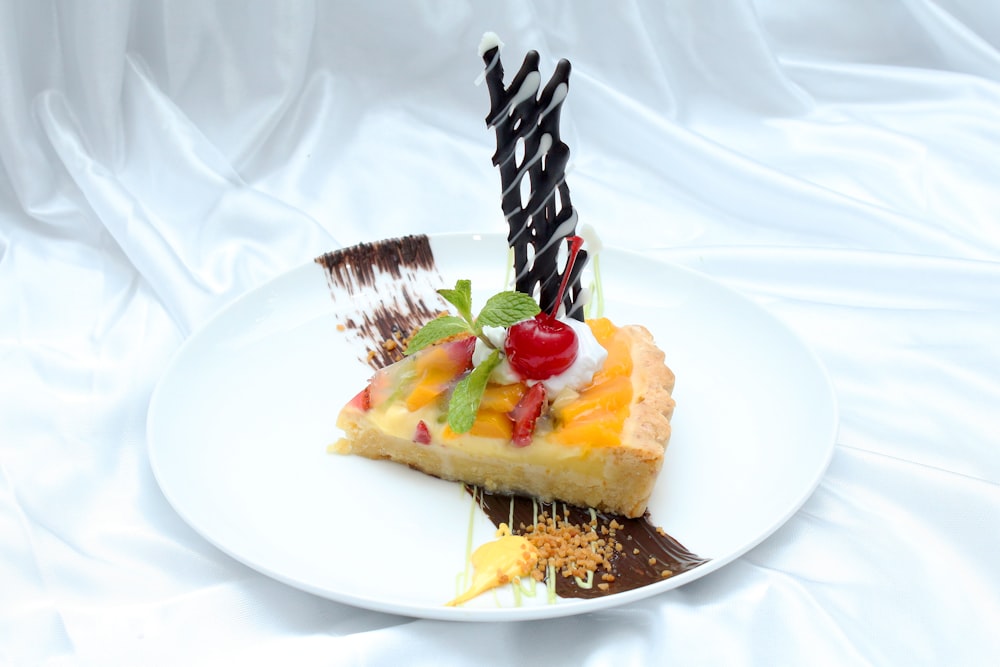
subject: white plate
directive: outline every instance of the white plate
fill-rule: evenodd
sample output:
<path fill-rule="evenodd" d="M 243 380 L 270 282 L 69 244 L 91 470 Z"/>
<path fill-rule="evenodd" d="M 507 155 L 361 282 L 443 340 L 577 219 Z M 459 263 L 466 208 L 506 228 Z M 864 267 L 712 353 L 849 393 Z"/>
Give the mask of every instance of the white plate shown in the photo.
<path fill-rule="evenodd" d="M 323 268 L 312 261 L 243 296 L 183 344 L 153 392 L 148 419 L 149 452 L 154 474 L 171 505 L 198 533 L 234 558 L 267 575 L 314 594 L 359 607 L 426 618 L 475 621 L 507 621 L 571 615 L 611 607 L 667 591 L 710 573 L 746 552 L 782 525 L 806 500 L 820 481 L 832 454 L 838 421 L 831 386 L 818 360 L 784 325 L 747 299 L 691 270 L 608 248 L 600 256 L 608 316 L 618 323 L 644 323 L 653 333 L 677 377 L 672 439 L 650 507 L 652 521 L 710 563 L 640 589 L 589 600 L 561 599 L 550 605 L 542 593 L 515 606 L 508 590 L 484 595 L 459 609 L 442 606 L 456 594 L 457 577 L 464 569 L 470 524 L 475 545 L 491 539 L 493 527 L 456 483 L 445 482 L 394 464 L 326 453 L 326 445 L 338 439 L 335 414 L 364 384 L 371 372 L 337 329 L 338 315 Z M 431 236 L 436 263 L 446 283 L 471 278 L 476 307 L 503 285 L 506 242 L 500 235 Z"/>

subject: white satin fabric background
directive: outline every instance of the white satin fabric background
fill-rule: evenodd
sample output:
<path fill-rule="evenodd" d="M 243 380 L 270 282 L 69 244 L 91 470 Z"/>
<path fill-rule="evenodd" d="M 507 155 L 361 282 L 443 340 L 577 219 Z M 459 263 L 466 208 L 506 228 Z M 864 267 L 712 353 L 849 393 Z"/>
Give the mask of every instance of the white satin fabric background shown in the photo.
<path fill-rule="evenodd" d="M 432 664 L 985 665 L 1000 656 L 1000 327 L 1000 4 L 971 0 L 743 0 L 549 3 L 147 2 L 8 1 L 0 9 L 0 665 Z M 562 56 L 574 64 L 563 124 L 573 157 L 568 180 L 579 215 L 611 244 L 688 265 L 741 291 L 781 318 L 815 350 L 830 372 L 842 418 L 832 466 L 814 495 L 777 533 L 734 563 L 687 586 L 630 606 L 579 617 L 503 625 L 430 622 L 355 609 L 288 588 L 229 559 L 188 528 L 165 502 L 150 472 L 144 436 L 151 389 L 177 346 L 228 300 L 335 246 L 415 232 L 504 231 L 484 87 L 477 87 L 479 38 L 486 29 L 500 33 L 509 75 L 529 48 L 541 51 L 543 77 Z"/>

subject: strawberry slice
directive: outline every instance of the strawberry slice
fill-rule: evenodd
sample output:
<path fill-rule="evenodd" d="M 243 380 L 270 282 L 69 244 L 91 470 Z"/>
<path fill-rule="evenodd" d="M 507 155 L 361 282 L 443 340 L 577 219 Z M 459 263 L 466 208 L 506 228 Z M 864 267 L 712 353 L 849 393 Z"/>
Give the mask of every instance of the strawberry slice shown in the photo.
<path fill-rule="evenodd" d="M 353 398 L 347 404 L 363 412 L 370 410 L 372 405 L 371 400 L 371 385 L 370 383 Z"/>
<path fill-rule="evenodd" d="M 469 336 L 469 337 L 458 339 L 444 344 L 447 348 L 449 355 L 462 370 L 470 370 L 473 366 L 472 359 L 476 341 L 476 336 Z"/>
<path fill-rule="evenodd" d="M 518 447 L 528 446 L 531 442 L 536 423 L 546 402 L 546 395 L 544 387 L 541 383 L 536 383 L 530 387 L 509 415 L 513 421 L 512 442 Z"/>
<path fill-rule="evenodd" d="M 431 441 L 431 436 L 426 424 L 422 419 L 417 423 L 414 436 L 413 441 L 419 444 L 429 445 Z"/>

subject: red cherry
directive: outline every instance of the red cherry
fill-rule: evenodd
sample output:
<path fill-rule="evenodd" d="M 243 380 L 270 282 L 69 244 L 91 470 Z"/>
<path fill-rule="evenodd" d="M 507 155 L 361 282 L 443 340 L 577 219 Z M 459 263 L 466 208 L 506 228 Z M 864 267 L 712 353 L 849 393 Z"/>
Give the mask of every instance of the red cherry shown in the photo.
<path fill-rule="evenodd" d="M 540 381 L 566 371 L 573 363 L 577 357 L 579 345 L 576 334 L 570 326 L 546 314 L 539 314 L 532 319 L 510 326 L 504 346 L 504 351 L 512 368 L 524 379 Z"/>
<path fill-rule="evenodd" d="M 516 324 L 509 328 L 504 347 L 504 351 L 512 368 L 524 379 L 543 380 L 568 370 L 577 357 L 579 345 L 576 334 L 570 326 L 556 319 L 575 262 L 583 244 L 583 238 L 574 235 L 565 238 L 569 244 L 567 261 L 554 306 L 549 314 L 540 313 L 533 319 Z"/>

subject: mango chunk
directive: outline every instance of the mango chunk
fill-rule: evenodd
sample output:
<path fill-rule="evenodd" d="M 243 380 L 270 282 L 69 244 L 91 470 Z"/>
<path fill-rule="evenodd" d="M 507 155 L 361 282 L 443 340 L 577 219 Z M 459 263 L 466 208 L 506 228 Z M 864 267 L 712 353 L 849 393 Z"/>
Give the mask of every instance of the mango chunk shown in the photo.
<path fill-rule="evenodd" d="M 607 447 L 616 446 L 621 443 L 621 435 L 622 421 L 614 414 L 607 411 L 597 410 L 590 414 L 589 418 L 567 424 L 555 430 L 552 436 L 556 442 L 569 445 L 585 445 L 595 447 Z"/>
<path fill-rule="evenodd" d="M 622 427 L 628 415 L 633 395 L 631 376 L 633 365 L 627 337 L 605 317 L 587 322 L 598 341 L 608 352 L 608 357 L 600 370 L 595 374 L 592 383 L 571 400 L 560 403 L 553 411 L 558 425 L 553 432 L 554 440 L 562 443 L 595 446 L 614 446 L 620 444 Z"/>
<path fill-rule="evenodd" d="M 518 403 L 528 388 L 522 383 L 514 383 L 516 384 L 503 385 L 489 384 L 484 392 L 480 406 L 480 410 L 490 410 L 505 413 L 510 412 Z"/>
<path fill-rule="evenodd" d="M 492 410 L 488 410 L 480 408 L 475 421 L 469 432 L 470 434 L 482 437 L 498 438 L 509 440 L 512 436 L 512 422 L 505 412 L 500 412 Z"/>
<path fill-rule="evenodd" d="M 587 324 L 590 328 L 595 337 L 600 344 L 606 346 L 605 343 L 619 329 L 607 318 L 596 318 L 587 320 Z"/>
<path fill-rule="evenodd" d="M 459 341 L 452 343 L 446 343 L 420 351 L 413 360 L 414 383 L 406 399 L 407 410 L 415 411 L 431 403 L 452 386 L 460 374 L 469 368 L 471 350 L 468 357 L 463 355 L 463 343 Z"/>
<path fill-rule="evenodd" d="M 631 377 L 633 366 L 630 349 L 624 335 L 613 335 L 601 344 L 609 353 L 601 369 L 594 376 L 591 384 L 599 384 L 617 376 Z"/>
<path fill-rule="evenodd" d="M 614 376 L 601 383 L 592 385 L 580 393 L 579 397 L 562 407 L 556 414 L 557 419 L 562 423 L 571 423 L 578 420 L 595 411 L 601 410 L 613 413 L 629 405 L 632 397 L 632 387 L 630 378 L 626 376 Z"/>

